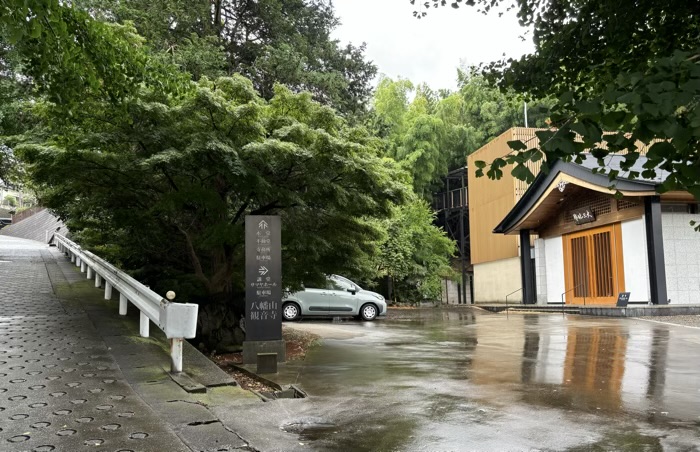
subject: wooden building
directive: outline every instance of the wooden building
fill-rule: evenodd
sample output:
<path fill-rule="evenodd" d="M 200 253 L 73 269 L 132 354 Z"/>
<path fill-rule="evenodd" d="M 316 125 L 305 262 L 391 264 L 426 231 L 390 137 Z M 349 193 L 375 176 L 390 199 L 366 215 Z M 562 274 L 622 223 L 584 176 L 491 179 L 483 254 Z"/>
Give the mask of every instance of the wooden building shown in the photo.
<path fill-rule="evenodd" d="M 475 171 L 469 170 L 471 246 L 474 269 L 474 297 L 476 302 L 518 301 L 543 304 L 554 303 L 614 305 L 620 292 L 630 292 L 630 302 L 664 304 L 670 301 L 676 304 L 700 303 L 700 298 L 695 295 L 700 288 L 700 237 L 690 225 L 690 220 L 698 220 L 696 200 L 686 192 L 667 192 L 659 196 L 656 189 L 669 174 L 661 171 L 652 179 L 626 177 L 630 173 L 621 169 L 622 155 L 611 155 L 605 158 L 606 171 L 617 170 L 619 175 L 612 185 L 607 174 L 593 171 L 598 167 L 598 160 L 589 155 L 580 163 L 556 161 L 548 174 L 539 173 L 529 188 L 514 179 L 505 168 L 503 179 L 496 181 L 473 177 Z M 507 141 L 514 139 L 527 140 L 533 129 L 512 129 L 468 158 L 472 169 L 474 160 L 488 160 L 508 154 Z M 646 158 L 642 155 L 631 170 L 640 173 Z"/>
<path fill-rule="evenodd" d="M 469 190 L 468 195 L 471 262 L 473 269 L 473 281 L 474 301 L 478 303 L 507 301 L 518 302 L 522 301 L 520 267 L 520 244 L 518 236 L 503 236 L 492 231 L 528 189 L 527 183 L 514 178 L 506 167 L 502 179 L 493 180 L 483 177 L 477 178 L 475 174 L 476 168 L 474 162 L 480 160 L 490 163 L 493 159 L 507 155 L 511 150 L 508 146 L 508 141 L 521 140 L 529 146 L 537 146 L 539 142 L 533 128 L 511 128 L 469 156 L 467 160 Z M 530 169 L 535 175 L 539 170 L 539 164 L 531 163 Z"/>

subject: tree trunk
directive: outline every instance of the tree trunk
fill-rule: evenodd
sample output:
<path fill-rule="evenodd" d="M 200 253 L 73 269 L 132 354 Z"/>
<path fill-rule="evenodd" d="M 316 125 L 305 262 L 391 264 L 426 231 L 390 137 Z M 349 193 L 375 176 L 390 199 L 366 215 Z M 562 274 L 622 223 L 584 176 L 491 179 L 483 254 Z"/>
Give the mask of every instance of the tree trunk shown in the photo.
<path fill-rule="evenodd" d="M 387 300 L 389 300 L 389 303 L 394 303 L 393 296 L 393 279 L 391 275 L 387 275 Z"/>
<path fill-rule="evenodd" d="M 221 293 L 213 296 L 208 300 L 199 304 L 198 326 L 197 345 L 200 350 L 211 352 L 227 353 L 240 351 L 245 335 L 240 323 L 245 311 L 244 300 L 244 294 Z"/>

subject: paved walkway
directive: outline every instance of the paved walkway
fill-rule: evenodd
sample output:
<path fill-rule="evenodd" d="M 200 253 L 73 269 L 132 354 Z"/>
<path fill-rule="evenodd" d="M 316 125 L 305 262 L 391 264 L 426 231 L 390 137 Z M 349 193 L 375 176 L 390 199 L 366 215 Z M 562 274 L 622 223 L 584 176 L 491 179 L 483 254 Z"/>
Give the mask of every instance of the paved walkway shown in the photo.
<path fill-rule="evenodd" d="M 0 451 L 60 451 L 99 450 L 125 451 L 256 450 L 250 444 L 221 422 L 215 412 L 228 407 L 261 403 L 257 398 L 235 386 L 230 378 L 200 354 L 190 348 L 185 355 L 185 369 L 209 388 L 205 394 L 190 394 L 174 381 L 167 372 L 169 360 L 162 337 L 142 338 L 137 336 L 138 324 L 134 320 L 135 309 L 130 305 L 132 317 L 118 317 L 116 303 L 102 300 L 102 292 L 55 249 L 38 242 L 0 236 Z"/>

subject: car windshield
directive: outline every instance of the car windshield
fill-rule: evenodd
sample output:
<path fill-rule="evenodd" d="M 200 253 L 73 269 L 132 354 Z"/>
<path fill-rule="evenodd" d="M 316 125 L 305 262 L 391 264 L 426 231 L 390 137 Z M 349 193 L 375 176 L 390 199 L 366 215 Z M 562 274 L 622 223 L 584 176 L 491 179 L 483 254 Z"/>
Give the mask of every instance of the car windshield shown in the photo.
<path fill-rule="evenodd" d="M 338 275 L 333 275 L 329 278 L 345 290 L 351 290 L 354 288 L 358 290 L 362 290 L 359 285 L 348 279 Z"/>

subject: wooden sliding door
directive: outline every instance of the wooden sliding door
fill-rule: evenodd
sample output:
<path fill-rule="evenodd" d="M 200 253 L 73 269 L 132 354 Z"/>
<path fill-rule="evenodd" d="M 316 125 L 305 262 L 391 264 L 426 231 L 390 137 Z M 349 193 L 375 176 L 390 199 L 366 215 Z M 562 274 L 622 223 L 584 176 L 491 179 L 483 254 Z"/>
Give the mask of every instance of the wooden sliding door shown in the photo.
<path fill-rule="evenodd" d="M 624 271 L 622 255 L 622 241 L 620 223 L 614 224 L 565 235 L 563 237 L 566 302 L 573 304 L 615 304 L 618 293 L 624 291 Z"/>

